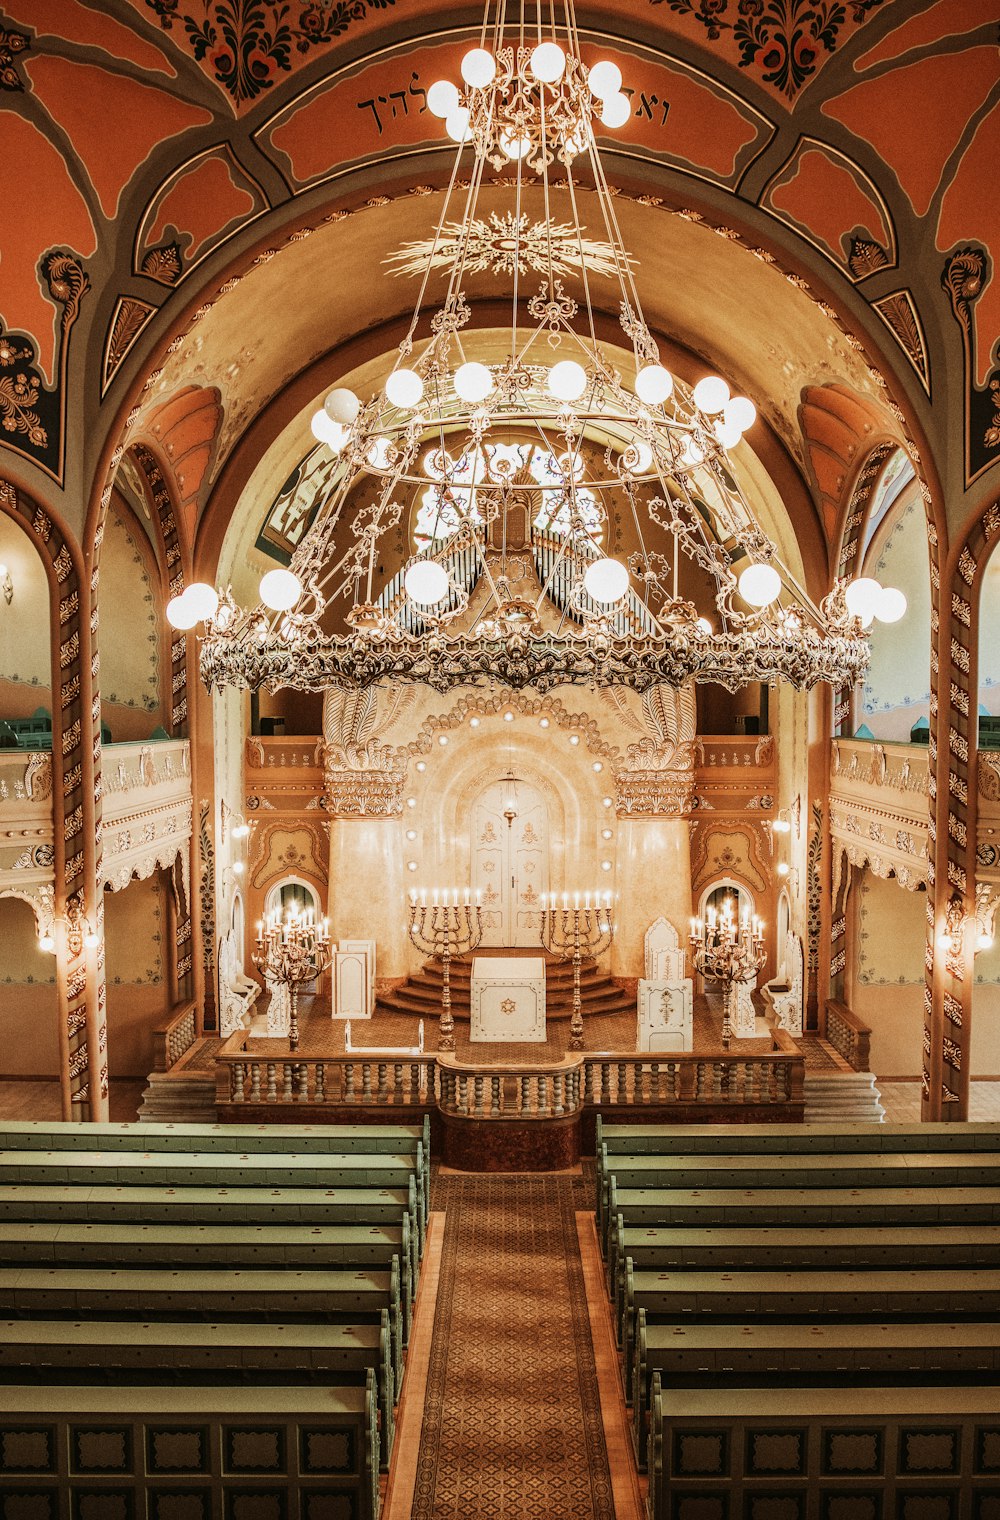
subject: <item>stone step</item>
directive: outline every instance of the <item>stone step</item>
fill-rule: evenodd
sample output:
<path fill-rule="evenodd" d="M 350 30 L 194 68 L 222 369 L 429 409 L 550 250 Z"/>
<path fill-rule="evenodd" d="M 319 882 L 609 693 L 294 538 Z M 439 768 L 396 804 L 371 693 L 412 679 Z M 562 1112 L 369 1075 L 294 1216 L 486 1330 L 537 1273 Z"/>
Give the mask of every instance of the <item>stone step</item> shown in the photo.
<path fill-rule="evenodd" d="M 137 1116 L 138 1122 L 159 1123 L 211 1123 L 215 1121 L 216 1082 L 214 1072 L 189 1072 L 182 1070 L 176 1072 L 150 1073 Z"/>
<path fill-rule="evenodd" d="M 879 1101 L 880 1095 L 875 1084 L 875 1075 L 870 1072 L 807 1073 L 804 1084 L 804 1123 L 852 1122 L 884 1122 L 885 1111 Z"/>

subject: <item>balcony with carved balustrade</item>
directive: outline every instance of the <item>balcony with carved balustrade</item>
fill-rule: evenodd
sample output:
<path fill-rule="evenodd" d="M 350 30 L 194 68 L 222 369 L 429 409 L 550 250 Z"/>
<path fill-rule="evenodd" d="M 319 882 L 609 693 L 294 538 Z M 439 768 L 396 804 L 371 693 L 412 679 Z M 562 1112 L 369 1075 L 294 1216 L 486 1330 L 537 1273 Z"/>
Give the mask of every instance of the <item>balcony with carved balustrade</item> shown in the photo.
<path fill-rule="evenodd" d="M 103 841 L 101 881 L 113 890 L 121 890 L 134 875 L 144 879 L 159 867 L 168 867 L 187 844 L 192 834 L 192 802 L 189 741 L 185 740 L 165 740 L 105 745 L 102 752 L 102 823 Z"/>
<path fill-rule="evenodd" d="M 929 808 L 928 753 L 925 747 L 903 743 L 840 739 L 832 741 L 830 807 L 831 833 L 835 848 L 840 845 L 852 865 L 867 866 L 879 877 L 894 875 L 902 885 L 913 888 L 926 881 Z"/>

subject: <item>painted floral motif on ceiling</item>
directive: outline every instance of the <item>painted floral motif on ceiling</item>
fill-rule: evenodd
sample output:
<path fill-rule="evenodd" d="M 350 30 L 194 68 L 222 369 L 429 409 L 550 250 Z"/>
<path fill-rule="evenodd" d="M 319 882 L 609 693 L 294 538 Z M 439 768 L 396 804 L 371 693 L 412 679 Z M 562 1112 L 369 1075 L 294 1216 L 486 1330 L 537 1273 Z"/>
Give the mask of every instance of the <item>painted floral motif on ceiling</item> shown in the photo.
<path fill-rule="evenodd" d="M 15 60 L 30 44 L 30 39 L 26 34 L 0 27 L 0 89 L 19 91 L 23 89 L 23 83 L 15 68 Z"/>
<path fill-rule="evenodd" d="M 316 0 L 312 3 L 274 3 L 270 0 L 145 0 L 165 30 L 173 32 L 176 26 L 195 58 L 240 107 L 268 90 L 282 75 L 292 72 L 296 53 L 304 55 L 334 40 L 367 15 L 369 9 L 383 9 L 393 4 L 393 0 Z"/>
<path fill-rule="evenodd" d="M 862 24 L 871 12 L 880 7 L 884 0 L 786 0 L 651 0 L 651 5 L 667 5 L 672 12 L 700 23 L 710 40 L 717 41 L 729 34 L 737 49 L 739 66 L 759 73 L 761 80 L 791 100 L 807 84 L 844 38 L 843 34 Z"/>

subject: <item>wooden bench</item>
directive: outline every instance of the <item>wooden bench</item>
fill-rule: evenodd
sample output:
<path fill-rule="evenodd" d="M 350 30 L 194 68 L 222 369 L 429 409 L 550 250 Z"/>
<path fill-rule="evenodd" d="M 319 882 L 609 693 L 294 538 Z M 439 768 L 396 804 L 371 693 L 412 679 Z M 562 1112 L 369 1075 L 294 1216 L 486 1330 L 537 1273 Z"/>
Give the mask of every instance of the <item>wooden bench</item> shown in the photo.
<path fill-rule="evenodd" d="M 964 1388 L 933 1386 L 908 1387 L 664 1390 L 654 1374 L 650 1410 L 648 1520 L 744 1520 L 779 1514 L 782 1520 L 802 1520 L 821 1515 L 849 1520 L 880 1516 L 884 1520 L 923 1520 L 946 1516 L 994 1520 L 1000 1500 L 1000 1386 Z"/>
<path fill-rule="evenodd" d="M 398 1258 L 394 1257 L 389 1270 L 286 1271 L 176 1269 L 172 1271 L 121 1269 L 93 1271 L 34 1266 L 0 1270 L 0 1314 L 31 1319 L 169 1320 L 173 1321 L 230 1320 L 268 1324 L 378 1324 L 383 1311 L 388 1314 L 393 1357 L 393 1383 L 396 1390 L 401 1384 L 404 1319 Z"/>
<path fill-rule="evenodd" d="M 663 1388 L 737 1387 L 760 1386 L 771 1390 L 800 1382 L 815 1386 L 827 1382 L 861 1388 L 870 1382 L 940 1381 L 1000 1383 L 1000 1326 L 993 1323 L 837 1323 L 818 1325 L 647 1325 L 645 1311 L 639 1310 L 631 1396 L 633 1409 L 632 1431 L 638 1457 L 645 1452 L 651 1379 L 658 1372 Z"/>
<path fill-rule="evenodd" d="M 377 1189 L 408 1190 L 412 1182 L 414 1196 L 413 1223 L 417 1226 L 422 1247 L 426 1218 L 421 1146 L 414 1157 L 390 1153 L 350 1154 L 333 1156 L 250 1153 L 235 1158 L 227 1155 L 165 1152 L 147 1154 L 97 1151 L 0 1151 L 0 1191 L 10 1187 L 82 1187 L 218 1189 L 243 1192 L 246 1188 L 291 1190 L 320 1188 L 325 1196 L 330 1190 Z"/>
<path fill-rule="evenodd" d="M 971 1270 L 955 1273 L 947 1270 L 875 1271 L 856 1270 L 797 1272 L 664 1272 L 634 1269 L 631 1258 L 625 1259 L 624 1294 L 617 1325 L 627 1380 L 631 1378 L 636 1315 L 643 1310 L 647 1325 L 667 1323 L 776 1321 L 813 1323 L 838 1318 L 853 1320 L 890 1318 L 968 1320 L 1000 1319 L 1000 1270 Z"/>
<path fill-rule="evenodd" d="M 606 1145 L 610 1154 L 694 1155 L 699 1154 L 803 1154 L 811 1152 L 836 1152 L 877 1153 L 934 1151 L 977 1152 L 1000 1151 L 1000 1124 L 979 1122 L 955 1123 L 885 1124 L 859 1123 L 804 1125 L 627 1125 L 606 1123 L 597 1115 L 597 1154 Z"/>
<path fill-rule="evenodd" d="M 597 1185 L 597 1215 L 599 1231 L 604 1232 L 612 1176 L 619 1189 L 660 1188 L 699 1190 L 750 1188 L 767 1190 L 819 1188 L 930 1187 L 939 1189 L 970 1186 L 1000 1188 L 1000 1153 L 924 1152 L 920 1153 L 892 1152 L 868 1155 L 851 1152 L 761 1156 L 735 1155 L 660 1156 L 643 1154 L 609 1155 L 605 1149 L 601 1154 Z"/>
<path fill-rule="evenodd" d="M 792 1269 L 806 1271 L 856 1267 L 891 1270 L 901 1268 L 1000 1268 L 1000 1226 L 879 1227 L 816 1227 L 803 1230 L 789 1227 L 678 1229 L 659 1226 L 628 1226 L 618 1217 L 610 1230 L 607 1262 L 609 1291 L 619 1307 L 624 1288 L 625 1260 L 630 1257 L 636 1269 L 703 1271 Z"/>
<path fill-rule="evenodd" d="M 394 1154 L 418 1158 L 417 1170 L 423 1180 L 422 1193 L 426 1212 L 429 1197 L 430 1121 L 426 1116 L 421 1124 L 288 1125 L 172 1124 L 118 1123 L 108 1125 L 72 1122 L 10 1121 L 0 1122 L 0 1150 L 135 1152 L 149 1154 L 157 1152 L 219 1154 L 244 1157 L 259 1151 L 276 1155 L 328 1155 L 332 1156 Z"/>
<path fill-rule="evenodd" d="M 345 1386 L 365 1385 L 369 1370 L 374 1371 L 381 1422 L 380 1454 L 386 1466 L 393 1445 L 395 1390 L 388 1314 L 383 1309 L 378 1325 L 348 1325 L 143 1322 L 36 1320 L 0 1321 L 0 1381 L 34 1378 L 40 1383 L 100 1379 L 124 1386 L 132 1384 L 209 1382 L 216 1386 L 235 1379 L 256 1385 L 314 1382 Z"/>
<path fill-rule="evenodd" d="M 184 1520 L 218 1520 L 218 1516 L 245 1513 L 335 1515 L 338 1520 L 377 1520 L 379 1507 L 379 1444 L 375 1380 L 370 1373 L 364 1387 L 131 1386 L 126 1401 L 114 1387 L 0 1385 L 0 1488 L 9 1506 L 16 1495 L 30 1496 L 32 1520 L 53 1520 L 68 1515 L 157 1516 L 164 1499 L 182 1494 Z"/>
<path fill-rule="evenodd" d="M 0 1218 L 10 1222 L 183 1223 L 189 1227 L 201 1224 L 275 1224 L 300 1225 L 349 1224 L 409 1224 L 410 1270 L 415 1282 L 421 1256 L 415 1181 L 411 1176 L 407 1189 L 214 1188 L 176 1187 L 172 1188 L 59 1186 L 18 1187 L 0 1185 Z"/>
<path fill-rule="evenodd" d="M 621 1217 L 627 1226 L 673 1225 L 682 1228 L 726 1227 L 757 1230 L 772 1227 L 796 1228 L 943 1225 L 983 1225 L 1000 1223 L 1000 1189 L 968 1187 L 947 1189 L 895 1187 L 752 1189 L 619 1189 L 613 1176 L 609 1181 L 609 1218 Z"/>

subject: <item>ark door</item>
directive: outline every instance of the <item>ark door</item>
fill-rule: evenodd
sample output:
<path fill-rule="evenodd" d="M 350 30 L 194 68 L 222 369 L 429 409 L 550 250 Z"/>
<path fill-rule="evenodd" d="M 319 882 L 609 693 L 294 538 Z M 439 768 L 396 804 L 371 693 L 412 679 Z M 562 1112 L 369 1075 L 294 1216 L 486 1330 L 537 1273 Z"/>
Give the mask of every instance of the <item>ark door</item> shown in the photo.
<path fill-rule="evenodd" d="M 545 802 L 537 790 L 523 780 L 493 782 L 477 797 L 472 809 L 472 884 L 481 894 L 484 927 L 482 943 L 484 947 L 531 947 L 539 945 L 539 906 L 541 894 L 548 890 L 548 822 Z"/>

